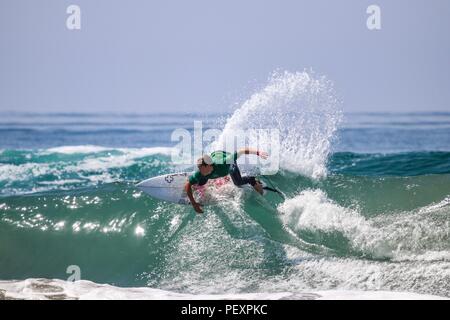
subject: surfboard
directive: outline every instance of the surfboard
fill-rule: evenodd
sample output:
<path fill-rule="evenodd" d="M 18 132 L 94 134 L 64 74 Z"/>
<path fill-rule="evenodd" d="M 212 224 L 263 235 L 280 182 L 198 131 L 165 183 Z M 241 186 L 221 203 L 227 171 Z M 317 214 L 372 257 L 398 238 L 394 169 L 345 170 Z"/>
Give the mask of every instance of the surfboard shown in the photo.
<path fill-rule="evenodd" d="M 143 181 L 137 184 L 136 187 L 143 192 L 155 198 L 169 202 L 185 205 L 189 205 L 190 201 L 184 189 L 188 178 L 193 172 L 182 172 L 180 173 L 175 173 L 158 176 Z M 199 204 L 204 205 L 210 205 L 216 203 L 226 189 L 235 188 L 229 176 L 221 178 L 211 179 L 203 186 L 194 185 L 192 188 L 194 197 Z M 243 188 L 252 188 L 251 186 L 247 185 Z"/>

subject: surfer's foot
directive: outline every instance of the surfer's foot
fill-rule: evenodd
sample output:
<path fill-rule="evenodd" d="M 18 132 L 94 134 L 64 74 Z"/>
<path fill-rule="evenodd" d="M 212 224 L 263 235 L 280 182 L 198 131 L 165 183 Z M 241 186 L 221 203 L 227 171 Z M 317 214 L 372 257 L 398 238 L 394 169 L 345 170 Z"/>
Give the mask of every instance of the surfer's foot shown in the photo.
<path fill-rule="evenodd" d="M 254 188 L 256 192 L 261 193 L 259 194 L 263 195 L 263 185 L 260 183 L 262 182 L 256 181 L 255 185 L 253 185 Z"/>

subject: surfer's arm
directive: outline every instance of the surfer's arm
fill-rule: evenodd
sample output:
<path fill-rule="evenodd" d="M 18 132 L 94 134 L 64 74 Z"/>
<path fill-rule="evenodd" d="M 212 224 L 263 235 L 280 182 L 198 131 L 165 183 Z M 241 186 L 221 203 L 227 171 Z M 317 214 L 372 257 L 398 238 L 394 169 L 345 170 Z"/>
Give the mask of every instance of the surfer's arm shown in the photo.
<path fill-rule="evenodd" d="M 203 213 L 203 211 L 200 205 L 196 202 L 192 192 L 192 186 L 190 182 L 188 180 L 185 185 L 185 190 L 188 197 L 194 209 L 197 213 Z"/>
<path fill-rule="evenodd" d="M 268 157 L 268 153 L 257 149 L 251 148 L 243 148 L 239 150 L 236 155 L 236 159 L 240 157 L 241 155 L 246 154 L 253 154 L 259 156 L 260 156 L 264 159 L 266 159 Z"/>

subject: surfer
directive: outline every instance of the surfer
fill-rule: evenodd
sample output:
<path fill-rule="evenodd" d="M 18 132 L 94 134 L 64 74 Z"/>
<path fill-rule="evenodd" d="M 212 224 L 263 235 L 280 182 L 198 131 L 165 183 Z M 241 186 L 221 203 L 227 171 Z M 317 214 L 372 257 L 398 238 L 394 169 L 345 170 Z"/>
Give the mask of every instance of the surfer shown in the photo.
<path fill-rule="evenodd" d="M 191 185 L 205 185 L 209 179 L 214 179 L 230 175 L 233 182 L 236 186 L 241 186 L 245 184 L 250 184 L 258 193 L 263 194 L 263 185 L 254 176 L 242 176 L 236 162 L 239 157 L 244 154 L 253 154 L 259 156 L 264 159 L 267 159 L 269 153 L 250 148 L 244 148 L 232 154 L 224 151 L 215 151 L 210 154 L 212 155 L 204 155 L 197 160 L 197 164 L 198 170 L 193 174 L 189 178 L 185 185 L 185 190 L 190 201 L 190 202 L 197 213 L 203 213 L 201 206 L 196 202 L 192 192 Z"/>

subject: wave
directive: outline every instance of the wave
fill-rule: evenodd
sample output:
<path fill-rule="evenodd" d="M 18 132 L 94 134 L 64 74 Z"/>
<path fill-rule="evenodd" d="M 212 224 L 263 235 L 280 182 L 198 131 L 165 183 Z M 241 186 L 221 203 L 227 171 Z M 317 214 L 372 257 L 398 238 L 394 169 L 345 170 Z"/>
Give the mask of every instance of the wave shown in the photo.
<path fill-rule="evenodd" d="M 178 165 L 170 159 L 175 149 L 164 147 L 162 133 L 154 130 L 152 135 L 132 133 L 111 135 L 112 131 L 78 135 L 73 132 L 57 135 L 51 130 L 41 135 L 31 130 L 25 140 L 22 132 L 7 129 L 12 139 L 28 141 L 31 148 L 8 147 L 8 141 L 3 142 L 0 154 L 0 279 L 29 279 L 24 281 L 0 283 L 0 295 L 21 297 L 28 288 L 36 288 L 29 297 L 52 298 L 59 294 L 44 295 L 40 288 L 61 292 L 60 298 L 87 298 L 94 287 L 103 295 L 133 296 L 130 290 L 116 287 L 136 287 L 150 297 L 179 295 L 188 299 L 206 295 L 263 297 L 268 291 L 274 294 L 267 297 L 304 297 L 308 293 L 326 296 L 326 291 L 346 290 L 345 297 L 356 291 L 395 290 L 450 297 L 450 240 L 449 236 L 450 192 L 450 152 L 418 151 L 388 154 L 339 152 L 334 149 L 337 131 L 342 119 L 341 105 L 331 82 L 310 72 L 272 74 L 268 85 L 245 101 L 223 124 L 224 129 L 216 141 L 215 148 L 229 147 L 226 141 L 240 130 L 276 129 L 279 133 L 279 150 L 267 150 L 276 157 L 278 151 L 280 168 L 276 174 L 262 177 L 285 194 L 285 200 L 275 193 L 262 197 L 250 190 L 237 188 L 216 205 L 204 207 L 204 215 L 196 215 L 191 207 L 167 203 L 147 196 L 135 188 L 135 182 L 166 173 L 193 170 L 193 165 Z M 386 147 L 390 148 L 398 142 L 402 147 L 418 135 L 422 139 L 418 147 L 431 140 L 444 141 L 431 146 L 445 149 L 447 129 L 424 136 L 423 132 L 397 131 L 391 128 L 382 134 L 372 129 L 375 145 L 384 143 L 385 136 L 397 134 L 400 138 Z M 56 280 L 41 280 L 33 278 L 67 279 L 66 269 L 73 264 L 81 268 L 82 278 L 96 282 L 80 282 L 70 289 Z M 367 146 L 367 137 L 348 129 L 350 146 Z M 255 147 L 270 146 L 271 140 L 250 135 L 244 144 Z M 132 143 L 138 144 L 135 148 L 118 148 Z M 152 139 L 152 147 L 146 147 L 148 139 Z M 96 285 L 105 282 L 114 287 Z"/>
<path fill-rule="evenodd" d="M 142 180 L 155 175 L 177 171 L 192 170 L 193 166 L 181 166 L 171 162 L 171 156 L 175 149 L 167 147 L 137 148 L 112 148 L 90 145 L 64 146 L 38 150 L 12 150 L 8 149 L 0 151 L 0 195 L 4 196 L 8 195 L 57 190 L 62 187 L 71 188 L 87 187 L 105 183 Z M 390 202 L 395 202 L 394 195 L 399 196 L 399 201 L 409 196 L 417 200 L 426 197 L 440 187 L 443 193 L 448 189 L 444 186 L 448 182 L 446 175 L 450 173 L 450 152 L 416 152 L 393 154 L 359 154 L 344 152 L 332 154 L 326 164 L 325 171 L 331 173 L 329 177 L 315 181 L 304 175 L 283 170 L 271 178 L 278 183 L 285 192 L 307 188 L 319 183 L 321 187 L 331 194 L 337 193 L 330 189 L 340 189 L 341 194 L 349 199 L 355 198 L 352 192 L 359 196 L 367 195 L 367 199 L 359 202 L 370 202 L 368 193 L 379 195 L 381 200 L 389 198 Z M 298 162 L 297 167 L 306 172 L 311 167 L 309 162 Z"/>
<path fill-rule="evenodd" d="M 432 174 L 441 174 L 450 173 L 450 152 L 432 152 L 426 151 L 418 152 L 411 152 L 384 154 L 363 154 L 347 152 L 335 153 L 329 160 L 329 167 L 332 172 L 368 176 L 408 176 Z"/>
<path fill-rule="evenodd" d="M 283 214 L 282 219 L 284 223 L 302 237 L 334 249 L 338 253 L 348 257 L 349 253 L 375 259 L 389 259 L 397 261 L 409 260 L 450 261 L 450 238 L 448 232 L 448 222 L 446 218 L 450 211 L 450 197 L 436 203 L 414 210 L 374 216 L 363 215 L 357 209 L 343 207 L 328 198 L 322 190 L 307 190 L 279 205 L 278 209 Z"/>
<path fill-rule="evenodd" d="M 29 150 L 3 150 L 0 154 L 0 195 L 20 194 L 56 190 L 60 190 L 63 186 L 67 189 L 94 186 L 100 183 L 109 183 L 117 181 L 138 179 L 147 176 L 152 176 L 167 172 L 168 173 L 172 168 L 169 157 L 172 152 L 172 148 L 163 147 L 143 148 L 110 148 L 98 146 L 85 145 L 83 146 L 65 146 L 33 151 Z"/>
<path fill-rule="evenodd" d="M 8 196 L 0 199 L 0 241 L 8 245 L 0 248 L 0 253 L 9 263 L 3 263 L 0 278 L 13 279 L 34 277 L 63 278 L 67 266 L 75 263 L 81 267 L 85 279 L 122 286 L 150 286 L 170 291 L 192 294 L 229 294 L 231 288 L 238 293 L 338 289 L 350 290 L 398 290 L 450 296 L 450 275 L 448 266 L 450 261 L 449 233 L 450 191 L 449 175 L 406 177 L 378 177 L 379 181 L 369 177 L 349 177 L 332 175 L 321 181 L 302 176 L 288 176 L 290 172 L 282 172 L 270 181 L 285 191 L 288 198 L 284 201 L 275 195 L 262 199 L 244 190 L 237 190 L 235 195 L 216 206 L 206 207 L 204 216 L 196 216 L 190 207 L 166 203 L 146 196 L 136 189 L 131 181 L 104 183 L 67 190 L 54 186 L 53 190 L 21 196 Z M 415 192 L 420 195 L 421 189 L 429 192 L 420 199 L 411 196 Z M 31 236 L 34 246 L 22 246 Z M 351 190 L 365 190 L 367 194 L 356 193 Z M 123 261 L 133 261 L 132 267 Z"/>
<path fill-rule="evenodd" d="M 166 203 L 147 196 L 135 189 L 134 182 L 153 176 L 180 169 L 170 161 L 170 149 L 160 148 L 129 149 L 79 146 L 30 151 L 2 150 L 0 173 L 3 194 L 0 200 L 0 242 L 6 244 L 0 248 L 0 254 L 3 258 L 0 279 L 19 279 L 40 277 L 64 279 L 67 266 L 75 264 L 80 266 L 84 279 L 121 286 L 153 287 L 198 298 L 200 294 L 262 294 L 269 292 L 301 293 L 328 290 L 396 290 L 450 297 L 450 277 L 449 216 L 450 174 L 386 176 L 348 174 L 331 163 L 327 177 L 317 179 L 283 170 L 269 180 L 288 196 L 285 201 L 273 194 L 263 199 L 241 189 L 217 206 L 207 207 L 203 216 L 196 216 L 190 207 Z M 349 154 L 335 154 L 340 164 Z M 105 291 L 99 295 L 118 294 Z M 122 297 L 128 297 L 125 288 Z M 374 155 L 372 160 L 384 156 Z"/>
<path fill-rule="evenodd" d="M 0 252 L 4 258 L 0 275 L 1 279 L 20 279 L 38 276 L 65 279 L 67 266 L 75 264 L 81 268 L 82 279 L 122 286 L 154 287 L 193 298 L 203 295 L 218 295 L 275 292 L 303 293 L 320 290 L 391 290 L 450 296 L 448 215 L 449 211 L 448 201 L 389 216 L 366 217 L 356 210 L 339 206 L 320 191 L 307 191 L 280 204 L 277 215 L 262 206 L 251 195 L 237 201 L 230 200 L 216 207 L 207 207 L 204 216 L 197 216 L 187 207 L 167 204 L 150 199 L 129 187 L 109 185 L 99 190 L 80 190 L 76 194 L 63 192 L 42 196 L 14 197 L 0 203 L 0 241 L 9 245 L 0 247 Z M 22 246 L 30 237 L 34 240 L 32 246 Z M 105 298 L 114 292 L 99 292 L 99 297 Z M 128 292 L 121 290 L 125 299 Z"/>

